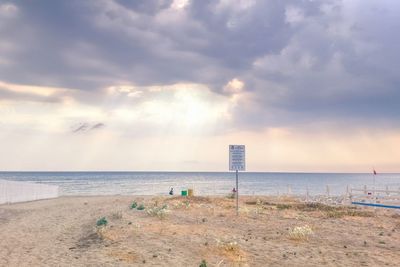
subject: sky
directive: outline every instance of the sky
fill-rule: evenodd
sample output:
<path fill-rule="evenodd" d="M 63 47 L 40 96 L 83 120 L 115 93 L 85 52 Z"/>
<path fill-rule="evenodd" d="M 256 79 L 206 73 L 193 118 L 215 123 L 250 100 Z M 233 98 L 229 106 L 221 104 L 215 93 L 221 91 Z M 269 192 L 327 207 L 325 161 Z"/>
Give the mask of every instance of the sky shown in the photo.
<path fill-rule="evenodd" d="M 228 144 L 246 144 L 246 171 L 353 172 L 400 172 L 400 0 L 272 0 L 264 1 L 242 0 L 156 0 L 23 1 L 0 0 L 0 170 L 75 171 L 93 170 L 128 171 L 228 171 Z"/>

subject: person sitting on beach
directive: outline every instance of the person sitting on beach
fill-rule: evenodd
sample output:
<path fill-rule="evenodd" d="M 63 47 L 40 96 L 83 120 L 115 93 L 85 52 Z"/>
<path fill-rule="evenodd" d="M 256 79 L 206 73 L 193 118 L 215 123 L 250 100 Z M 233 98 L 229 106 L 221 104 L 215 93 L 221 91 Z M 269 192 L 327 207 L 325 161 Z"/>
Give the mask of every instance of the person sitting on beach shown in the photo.
<path fill-rule="evenodd" d="M 169 192 L 169 195 L 173 195 L 174 194 L 172 186 Z"/>
<path fill-rule="evenodd" d="M 232 190 L 232 193 L 236 193 L 236 189 L 235 186 Z"/>

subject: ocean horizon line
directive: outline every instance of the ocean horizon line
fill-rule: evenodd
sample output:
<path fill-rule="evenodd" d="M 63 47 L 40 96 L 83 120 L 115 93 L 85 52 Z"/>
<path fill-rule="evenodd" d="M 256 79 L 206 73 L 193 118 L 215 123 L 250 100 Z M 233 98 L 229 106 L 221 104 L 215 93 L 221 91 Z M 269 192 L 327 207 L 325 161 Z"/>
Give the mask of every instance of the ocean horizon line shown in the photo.
<path fill-rule="evenodd" d="M 150 170 L 152 171 L 144 170 L 62 170 L 58 171 L 48 170 L 25 170 L 21 171 L 13 170 L 6 170 L 4 171 L 0 171 L 0 173 L 225 173 L 223 174 L 231 173 L 235 173 L 235 171 L 188 171 L 170 170 L 166 171 L 162 170 Z M 373 175 L 373 172 L 346 172 L 324 171 L 240 171 L 240 173 L 261 174 L 368 174 Z M 399 172 L 377 172 L 376 176 L 377 175 L 382 174 L 400 174 L 400 170 Z"/>

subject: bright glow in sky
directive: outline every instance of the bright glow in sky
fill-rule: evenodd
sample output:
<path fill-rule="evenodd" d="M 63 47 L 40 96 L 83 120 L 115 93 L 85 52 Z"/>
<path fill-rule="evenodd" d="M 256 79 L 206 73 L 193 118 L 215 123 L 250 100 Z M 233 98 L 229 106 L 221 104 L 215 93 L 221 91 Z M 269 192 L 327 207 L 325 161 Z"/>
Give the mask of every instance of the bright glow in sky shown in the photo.
<path fill-rule="evenodd" d="M 400 74 L 399 36 L 395 34 L 400 27 L 400 5 L 398 1 L 237 1 L 225 0 L 215 1 L 159 0 L 137 1 L 0 1 L 0 148 L 0 170 L 148 170 L 227 171 L 228 144 L 246 144 L 248 171 L 298 171 L 369 172 L 374 167 L 380 172 L 400 172 Z"/>

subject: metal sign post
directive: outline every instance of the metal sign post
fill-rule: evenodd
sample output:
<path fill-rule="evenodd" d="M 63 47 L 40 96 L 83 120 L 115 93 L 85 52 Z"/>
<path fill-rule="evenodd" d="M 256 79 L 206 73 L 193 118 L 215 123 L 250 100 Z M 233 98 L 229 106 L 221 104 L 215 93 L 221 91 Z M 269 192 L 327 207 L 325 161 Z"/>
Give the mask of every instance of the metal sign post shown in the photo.
<path fill-rule="evenodd" d="M 238 216 L 239 214 L 239 193 L 238 174 L 239 170 L 244 171 L 245 171 L 245 146 L 243 145 L 229 145 L 229 170 L 231 171 L 235 171 L 236 173 L 236 189 L 235 187 L 236 193 L 236 212 Z"/>
<path fill-rule="evenodd" d="M 238 180 L 238 170 L 236 170 L 236 212 L 238 216 L 239 214 L 239 195 Z"/>

